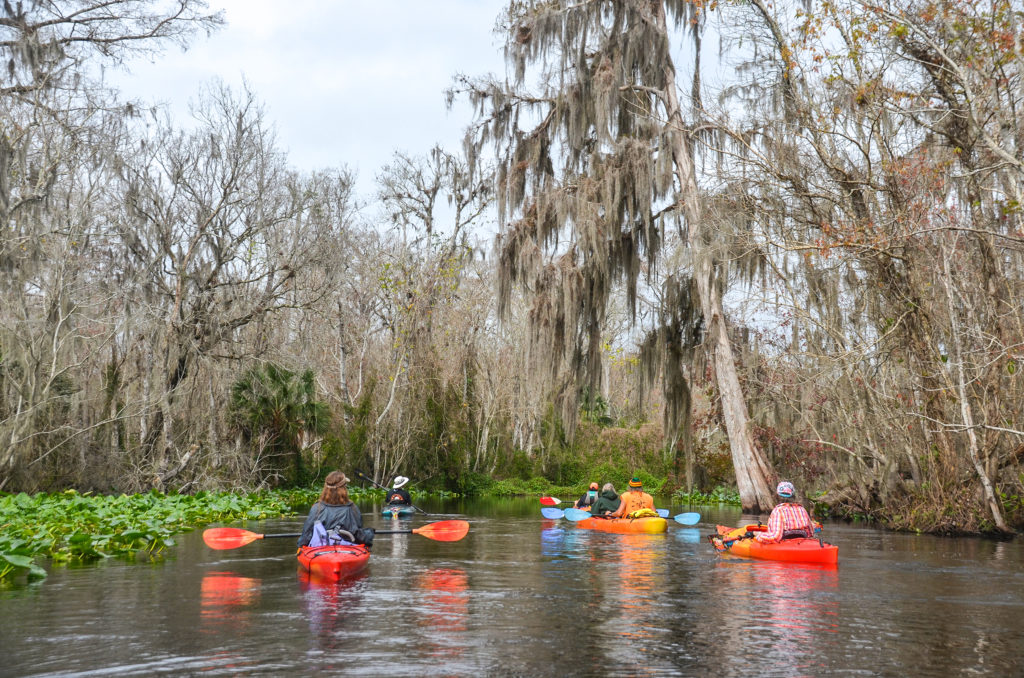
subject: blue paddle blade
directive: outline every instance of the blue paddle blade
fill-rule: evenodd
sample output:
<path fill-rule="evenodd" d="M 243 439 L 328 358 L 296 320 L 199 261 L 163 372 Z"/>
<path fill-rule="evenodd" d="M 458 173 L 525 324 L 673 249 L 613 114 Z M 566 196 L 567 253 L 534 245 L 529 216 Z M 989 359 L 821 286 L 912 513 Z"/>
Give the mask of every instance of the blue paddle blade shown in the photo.
<path fill-rule="evenodd" d="M 561 509 L 550 507 L 543 507 L 541 510 L 543 516 L 548 519 L 558 519 L 562 518 L 564 513 Z"/>
<path fill-rule="evenodd" d="M 694 525 L 699 522 L 701 517 L 699 513 L 682 513 L 674 516 L 674 520 L 679 523 L 685 525 Z"/>
<path fill-rule="evenodd" d="M 669 510 L 667 509 L 655 509 L 659 516 L 664 518 L 668 518 L 670 514 Z"/>
<path fill-rule="evenodd" d="M 590 512 L 585 511 L 573 508 L 567 508 L 564 512 L 564 517 L 571 521 L 576 522 L 590 518 L 591 516 Z"/>

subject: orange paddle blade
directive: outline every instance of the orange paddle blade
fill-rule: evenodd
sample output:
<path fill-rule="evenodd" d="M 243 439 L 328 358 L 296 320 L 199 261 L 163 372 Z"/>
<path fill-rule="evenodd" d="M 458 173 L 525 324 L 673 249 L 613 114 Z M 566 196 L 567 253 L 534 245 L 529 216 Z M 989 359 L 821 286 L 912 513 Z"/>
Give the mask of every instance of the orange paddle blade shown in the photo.
<path fill-rule="evenodd" d="M 417 534 L 433 540 L 442 541 L 457 541 L 463 538 L 468 532 L 470 526 L 468 521 L 460 520 L 450 520 L 431 523 L 412 530 L 412 534 Z"/>
<path fill-rule="evenodd" d="M 220 550 L 234 549 L 250 543 L 255 540 L 262 539 L 264 535 L 238 528 L 221 527 L 208 529 L 203 532 L 203 539 L 207 546 L 213 549 Z"/>

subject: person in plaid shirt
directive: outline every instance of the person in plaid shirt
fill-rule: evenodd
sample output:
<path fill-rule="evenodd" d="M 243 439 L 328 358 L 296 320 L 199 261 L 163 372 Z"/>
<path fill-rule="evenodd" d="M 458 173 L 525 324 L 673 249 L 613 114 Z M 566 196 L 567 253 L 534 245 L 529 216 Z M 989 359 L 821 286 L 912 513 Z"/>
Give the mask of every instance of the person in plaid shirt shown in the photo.
<path fill-rule="evenodd" d="M 771 543 L 778 542 L 786 538 L 802 536 L 808 538 L 812 537 L 814 533 L 814 526 L 811 517 L 803 506 L 795 501 L 795 489 L 792 483 L 784 481 L 778 484 L 777 493 L 783 500 L 772 511 L 768 521 L 766 531 L 757 532 L 754 536 L 757 541 L 764 543 Z"/>

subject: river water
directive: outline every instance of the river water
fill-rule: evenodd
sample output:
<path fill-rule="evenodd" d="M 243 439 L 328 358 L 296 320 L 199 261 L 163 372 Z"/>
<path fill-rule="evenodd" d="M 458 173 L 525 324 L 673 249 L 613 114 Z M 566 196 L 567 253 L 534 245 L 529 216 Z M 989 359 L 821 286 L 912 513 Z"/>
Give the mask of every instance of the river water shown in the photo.
<path fill-rule="evenodd" d="M 1024 676 L 1024 552 L 1020 539 L 1007 542 L 888 533 L 868 527 L 828 522 L 824 537 L 841 548 L 838 568 L 786 565 L 721 556 L 705 540 L 716 523 L 734 525 L 757 520 L 728 507 L 672 507 L 672 513 L 701 510 L 702 522 L 692 529 L 672 522 L 664 535 L 615 535 L 582 530 L 567 521 L 544 520 L 537 499 L 476 499 L 417 503 L 434 515 L 396 521 L 379 518 L 373 505 L 362 506 L 366 524 L 384 529 L 419 526 L 428 521 L 463 517 L 472 523 L 467 538 L 448 544 L 409 534 L 378 535 L 367 571 L 332 586 L 308 582 L 297 569 L 292 539 L 261 540 L 230 552 L 207 549 L 199 531 L 183 535 L 164 561 L 153 564 L 104 563 L 82 567 L 55 567 L 44 582 L 0 589 L 0 676 L 285 675 L 415 676 L 807 676 Z M 244 525 L 267 534 L 299 531 L 301 518 Z"/>

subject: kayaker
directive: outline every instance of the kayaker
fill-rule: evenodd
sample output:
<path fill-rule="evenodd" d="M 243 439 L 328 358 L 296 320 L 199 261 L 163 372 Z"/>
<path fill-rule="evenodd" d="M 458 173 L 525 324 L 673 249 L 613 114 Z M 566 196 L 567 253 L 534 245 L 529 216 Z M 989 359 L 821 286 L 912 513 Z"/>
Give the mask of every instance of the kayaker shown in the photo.
<path fill-rule="evenodd" d="M 587 507 L 592 507 L 598 499 L 599 487 L 598 483 L 592 482 L 589 486 L 589 490 L 575 502 L 574 507 L 578 509 L 584 509 Z"/>
<path fill-rule="evenodd" d="M 620 505 L 621 501 L 612 483 L 608 482 L 603 486 L 597 499 L 591 507 L 591 514 L 596 516 L 601 515 L 613 514 L 617 511 Z"/>
<path fill-rule="evenodd" d="M 621 496 L 621 505 L 616 513 L 616 517 L 626 517 L 637 510 L 644 509 L 654 510 L 654 502 L 653 497 L 643 491 L 642 482 L 638 477 L 633 477 L 628 484 L 628 491 Z"/>
<path fill-rule="evenodd" d="M 401 489 L 409 480 L 406 476 L 397 476 L 393 482 L 392 489 L 388 490 L 386 494 L 386 505 L 411 505 L 411 497 L 408 491 Z"/>
<path fill-rule="evenodd" d="M 298 547 L 309 545 L 313 536 L 315 522 L 320 521 L 327 532 L 339 529 L 348 532 L 352 537 L 351 541 L 358 544 L 372 545 L 375 531 L 371 528 L 363 528 L 362 516 L 358 508 L 349 498 L 347 487 L 349 480 L 342 471 L 332 471 L 327 475 L 323 489 L 317 502 L 312 506 L 303 526 L 302 533 L 298 541 Z"/>
<path fill-rule="evenodd" d="M 783 481 L 777 485 L 777 494 L 782 500 L 771 512 L 765 531 L 756 532 L 753 537 L 758 541 L 764 543 L 775 543 L 784 539 L 801 537 L 810 538 L 814 535 L 814 524 L 808 512 L 795 498 L 795 487 L 791 482 Z"/>

